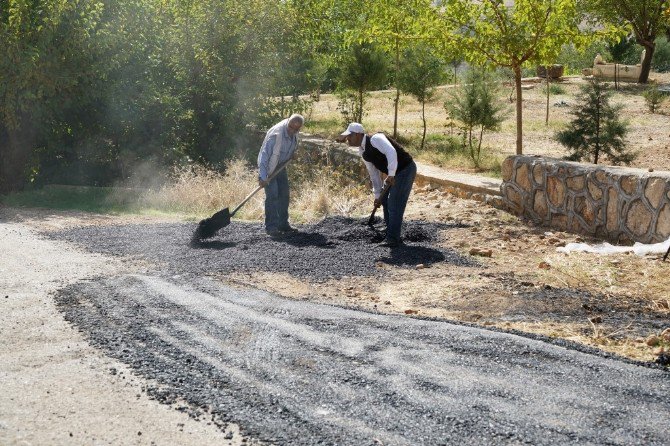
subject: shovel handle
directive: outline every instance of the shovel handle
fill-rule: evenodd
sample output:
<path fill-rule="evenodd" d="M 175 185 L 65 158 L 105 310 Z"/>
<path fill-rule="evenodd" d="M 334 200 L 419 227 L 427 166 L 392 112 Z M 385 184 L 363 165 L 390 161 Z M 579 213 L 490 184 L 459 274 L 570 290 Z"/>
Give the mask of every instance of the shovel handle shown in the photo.
<path fill-rule="evenodd" d="M 259 191 L 265 187 L 259 186 L 254 190 L 231 212 L 230 217 L 231 217 Z M 269 182 L 285 168 L 289 163 L 292 159 L 289 159 L 276 167 L 272 174 L 268 176 L 267 181 Z"/>
<path fill-rule="evenodd" d="M 386 182 L 385 182 L 379 198 L 381 202 L 388 193 L 390 188 L 391 188 L 391 184 Z M 375 214 L 380 205 L 375 205 L 373 208 L 372 212 L 368 221 L 368 225 L 373 225 L 374 219 Z"/>

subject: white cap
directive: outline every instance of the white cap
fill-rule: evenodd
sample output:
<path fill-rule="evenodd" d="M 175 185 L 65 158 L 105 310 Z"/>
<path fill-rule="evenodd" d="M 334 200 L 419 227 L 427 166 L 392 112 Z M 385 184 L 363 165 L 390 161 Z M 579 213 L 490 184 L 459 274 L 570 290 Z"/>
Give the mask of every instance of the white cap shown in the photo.
<path fill-rule="evenodd" d="M 341 133 L 341 136 L 346 136 L 352 133 L 365 133 L 365 131 L 361 123 L 351 122 L 348 126 L 345 132 Z"/>

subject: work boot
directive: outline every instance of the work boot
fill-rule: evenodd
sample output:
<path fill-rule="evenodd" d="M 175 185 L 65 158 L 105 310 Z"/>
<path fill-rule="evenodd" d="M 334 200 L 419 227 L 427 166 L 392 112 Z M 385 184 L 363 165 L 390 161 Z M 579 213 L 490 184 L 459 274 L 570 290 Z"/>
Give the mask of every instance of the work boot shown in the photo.
<path fill-rule="evenodd" d="M 272 238 L 274 238 L 279 237 L 283 235 L 283 232 L 279 230 L 273 229 L 271 230 L 266 230 L 266 234 Z"/>
<path fill-rule="evenodd" d="M 401 240 L 391 239 L 388 238 L 383 241 L 385 242 L 380 243 L 379 246 L 393 248 L 401 246 L 403 244 Z"/>
<path fill-rule="evenodd" d="M 283 233 L 285 233 L 287 234 L 299 232 L 298 229 L 294 228 L 289 225 L 284 227 L 283 227 L 279 230 Z"/>

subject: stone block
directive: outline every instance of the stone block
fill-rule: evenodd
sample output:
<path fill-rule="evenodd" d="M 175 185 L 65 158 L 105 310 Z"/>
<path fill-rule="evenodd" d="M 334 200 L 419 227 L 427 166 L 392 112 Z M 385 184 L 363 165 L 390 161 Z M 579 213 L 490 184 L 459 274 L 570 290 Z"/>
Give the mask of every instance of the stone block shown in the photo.
<path fill-rule="evenodd" d="M 548 216 L 548 208 L 544 191 L 543 190 L 539 190 L 534 193 L 533 208 L 534 212 L 539 216 L 540 216 L 542 220 L 546 220 Z"/>
<path fill-rule="evenodd" d="M 518 186 L 522 188 L 526 192 L 530 193 L 532 189 L 530 178 L 529 165 L 525 163 L 523 163 L 516 169 L 516 173 L 515 180 Z"/>
<path fill-rule="evenodd" d="M 552 228 L 564 231 L 568 230 L 568 219 L 566 215 L 560 214 L 552 214 L 551 216 L 551 220 L 550 224 Z"/>
<path fill-rule="evenodd" d="M 620 227 L 619 222 L 619 218 L 618 209 L 619 207 L 618 202 L 619 196 L 618 192 L 614 187 L 610 187 L 608 190 L 607 206 L 606 217 L 606 227 L 609 232 L 613 232 Z"/>
<path fill-rule="evenodd" d="M 514 209 L 516 213 L 520 213 L 524 209 L 523 196 L 513 187 L 508 184 L 503 187 L 503 195 L 511 209 Z"/>
<path fill-rule="evenodd" d="M 670 237 L 670 204 L 666 204 L 662 208 L 658 215 L 658 219 L 656 224 L 655 233 L 659 236 L 664 240 L 667 240 L 668 237 Z"/>
<path fill-rule="evenodd" d="M 592 199 L 596 201 L 600 201 L 601 200 L 603 196 L 603 192 L 601 188 L 594 182 L 592 180 L 588 180 L 587 184 L 589 193 Z"/>
<path fill-rule="evenodd" d="M 544 174 L 545 168 L 543 164 L 538 163 L 533 166 L 533 178 L 536 184 L 541 185 L 545 184 L 544 183 Z"/>
<path fill-rule="evenodd" d="M 647 207 L 641 199 L 635 199 L 628 208 L 625 218 L 625 227 L 636 237 L 641 237 L 649 233 L 650 227 L 652 222 L 653 216 L 652 212 Z"/>
<path fill-rule="evenodd" d="M 577 163 L 548 158 L 523 156 L 510 156 L 503 164 L 503 175 L 510 180 L 503 183 L 503 200 L 509 211 L 533 220 L 538 220 L 557 230 L 565 230 L 594 235 L 614 241 L 618 240 L 629 242 L 636 241 L 647 243 L 670 236 L 670 178 L 657 172 L 652 175 L 644 170 Z"/>
<path fill-rule="evenodd" d="M 628 65 L 609 63 L 607 64 L 594 64 L 592 71 L 593 76 L 603 79 L 612 80 L 616 78 L 620 81 L 637 82 L 641 71 L 641 65 Z"/>
<path fill-rule="evenodd" d="M 577 218 L 574 218 L 570 221 L 568 230 L 569 232 L 578 233 L 590 233 L 589 228 L 585 227 L 581 221 Z"/>
<path fill-rule="evenodd" d="M 606 184 L 608 179 L 608 177 L 607 173 L 603 170 L 596 170 L 594 174 L 596 180 L 602 184 Z"/>
<path fill-rule="evenodd" d="M 580 176 L 575 176 L 567 178 L 566 182 L 567 186 L 570 190 L 576 191 L 580 191 L 584 189 L 585 185 L 585 176 L 583 175 L 578 175 Z"/>
<path fill-rule="evenodd" d="M 630 196 L 632 196 L 636 193 L 638 189 L 639 181 L 638 177 L 630 175 L 623 176 L 620 181 L 620 184 L 623 191 Z"/>
<path fill-rule="evenodd" d="M 654 209 L 659 209 L 662 203 L 666 186 L 666 180 L 659 178 L 650 178 L 645 188 L 644 194 L 647 199 Z"/>
<path fill-rule="evenodd" d="M 594 226 L 595 221 L 596 217 L 596 213 L 594 208 L 584 196 L 577 196 L 574 200 L 574 210 L 577 215 L 579 215 L 589 228 Z"/>
<path fill-rule="evenodd" d="M 501 172 L 503 181 L 510 181 L 512 180 L 512 176 L 514 172 L 513 165 L 514 167 L 514 157 L 507 157 L 503 162 L 501 168 Z"/>
<path fill-rule="evenodd" d="M 550 202 L 554 207 L 562 209 L 565 207 L 565 199 L 566 193 L 565 186 L 561 180 L 555 176 L 548 176 L 547 179 L 547 194 Z"/>

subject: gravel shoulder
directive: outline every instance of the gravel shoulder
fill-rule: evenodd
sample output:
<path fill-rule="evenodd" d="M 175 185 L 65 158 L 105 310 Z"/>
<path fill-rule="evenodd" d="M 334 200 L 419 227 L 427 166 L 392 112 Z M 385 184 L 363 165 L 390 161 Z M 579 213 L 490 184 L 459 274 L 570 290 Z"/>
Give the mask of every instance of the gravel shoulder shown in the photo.
<path fill-rule="evenodd" d="M 78 251 L 71 244 L 45 239 L 27 224 L 6 221 L 7 215 L 3 209 L 0 222 L 0 349 L 0 445 L 44 445 L 113 444 L 162 445 L 185 444 L 214 445 L 239 444 L 240 436 L 234 435 L 234 440 L 226 439 L 226 432 L 213 425 L 196 421 L 187 415 L 149 398 L 143 390 L 147 382 L 136 377 L 127 366 L 106 356 L 89 345 L 84 336 L 67 323 L 55 305 L 52 293 L 57 289 L 86 278 L 117 274 L 129 268 L 121 260 Z M 229 430 L 238 431 L 234 425 Z"/>

